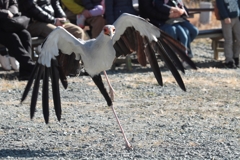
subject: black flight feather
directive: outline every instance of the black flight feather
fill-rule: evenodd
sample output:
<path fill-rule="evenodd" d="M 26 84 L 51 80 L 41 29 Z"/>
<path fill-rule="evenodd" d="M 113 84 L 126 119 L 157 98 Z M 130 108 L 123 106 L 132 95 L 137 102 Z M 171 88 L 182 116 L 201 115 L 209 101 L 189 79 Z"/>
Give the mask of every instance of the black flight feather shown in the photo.
<path fill-rule="evenodd" d="M 29 92 L 33 82 L 35 76 L 38 71 L 40 65 L 38 64 L 40 63 L 36 63 L 32 72 L 30 76 L 27 84 L 24 91 L 21 99 L 21 103 L 24 101 Z"/>
<path fill-rule="evenodd" d="M 158 64 L 157 59 L 154 52 L 149 43 L 149 41 L 147 37 L 144 37 L 144 39 L 147 43 L 147 45 L 145 49 L 145 53 L 147 57 L 153 71 L 154 75 L 155 76 L 157 81 L 160 86 L 163 86 L 162 76 L 161 75 L 160 68 Z"/>
<path fill-rule="evenodd" d="M 61 101 L 60 97 L 59 84 L 59 72 L 57 66 L 58 68 L 58 64 L 57 61 L 52 59 L 51 62 L 52 66 L 51 64 L 51 68 L 52 84 L 52 89 L 53 97 L 54 105 L 55 113 L 59 122 L 61 119 Z"/>
<path fill-rule="evenodd" d="M 41 78 L 44 68 L 44 66 L 40 65 L 39 69 L 37 73 L 37 76 L 35 80 L 33 89 L 32 94 L 31 102 L 30 107 L 30 116 L 32 120 L 33 117 L 36 109 L 36 105 L 38 96 L 39 86 Z"/>
<path fill-rule="evenodd" d="M 178 71 L 174 65 L 173 64 L 171 60 L 168 56 L 165 49 L 164 48 L 160 42 L 156 43 L 158 44 L 157 47 L 158 45 L 160 52 L 161 50 L 161 55 L 165 63 L 168 67 L 172 73 L 175 79 L 182 90 L 186 91 L 186 89 L 182 79 Z"/>
<path fill-rule="evenodd" d="M 163 32 L 161 32 L 161 35 L 164 40 L 175 53 L 179 55 L 178 56 L 182 59 L 180 60 L 184 61 L 189 64 L 190 67 L 194 69 L 197 69 L 196 66 L 191 59 L 187 56 L 185 50 L 187 49 L 180 43 L 178 43 L 180 42 L 176 40 L 167 34 Z"/>
<path fill-rule="evenodd" d="M 49 90 L 48 92 L 49 86 L 49 72 L 50 68 L 45 67 L 45 70 L 43 80 L 42 95 L 42 107 L 44 119 L 46 124 L 48 124 L 49 120 Z"/>
<path fill-rule="evenodd" d="M 178 57 L 172 48 L 162 39 L 160 39 L 161 44 L 163 45 L 165 50 L 166 50 L 166 52 L 171 59 L 177 67 L 179 69 L 184 73 L 185 73 L 184 68 L 181 61 L 180 61 Z"/>

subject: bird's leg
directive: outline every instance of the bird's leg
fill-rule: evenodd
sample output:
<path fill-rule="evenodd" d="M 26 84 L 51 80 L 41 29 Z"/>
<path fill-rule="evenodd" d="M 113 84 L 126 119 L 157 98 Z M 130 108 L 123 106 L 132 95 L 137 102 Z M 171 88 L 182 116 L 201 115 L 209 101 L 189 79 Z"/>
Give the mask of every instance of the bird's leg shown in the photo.
<path fill-rule="evenodd" d="M 115 117 L 122 133 L 124 137 L 125 143 L 126 141 L 126 147 L 127 145 L 128 149 L 132 149 L 132 147 L 128 141 L 126 137 L 123 129 L 121 125 L 117 115 L 114 109 L 111 98 L 110 98 L 108 93 L 107 92 L 106 88 L 105 88 L 103 83 L 102 80 L 100 73 L 99 75 L 96 75 L 93 77 L 92 78 L 94 82 L 97 86 L 107 102 L 108 106 L 111 107 Z"/>
<path fill-rule="evenodd" d="M 132 147 L 128 140 L 127 139 L 123 129 L 117 115 L 113 106 L 112 104 L 111 106 L 112 110 L 116 119 L 122 133 L 125 141 L 126 142 L 126 146 L 128 149 L 132 149 Z"/>
<path fill-rule="evenodd" d="M 115 92 L 111 84 L 110 83 L 109 79 L 107 75 L 106 71 L 103 71 L 106 78 L 107 82 L 109 86 L 109 94 L 110 96 L 112 101 L 114 101 L 114 96 Z"/>

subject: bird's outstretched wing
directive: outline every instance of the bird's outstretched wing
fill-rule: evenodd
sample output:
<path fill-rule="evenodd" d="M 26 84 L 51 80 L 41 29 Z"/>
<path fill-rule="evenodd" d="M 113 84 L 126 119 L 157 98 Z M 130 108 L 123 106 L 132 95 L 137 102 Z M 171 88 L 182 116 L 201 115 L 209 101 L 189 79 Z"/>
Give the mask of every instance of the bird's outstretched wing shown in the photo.
<path fill-rule="evenodd" d="M 74 37 L 62 27 L 58 27 L 54 30 L 53 30 L 45 40 L 39 49 L 40 55 L 26 86 L 21 99 L 21 104 L 25 100 L 30 90 L 33 83 L 34 83 L 32 93 L 30 108 L 30 114 L 31 118 L 33 118 L 36 106 L 40 84 L 40 80 L 43 79 L 42 90 L 43 95 L 42 96 L 42 105 L 45 122 L 48 123 L 49 119 L 49 91 L 48 93 L 49 85 L 49 80 L 51 79 L 53 98 L 55 110 L 58 120 L 62 119 L 61 118 L 61 104 L 59 86 L 59 79 L 66 90 L 68 85 L 66 75 L 67 75 L 69 66 L 74 58 L 79 59 L 80 52 L 82 52 L 82 48 L 84 41 L 80 42 L 81 41 Z M 59 52 L 60 49 L 63 52 Z"/>
<path fill-rule="evenodd" d="M 183 61 L 189 64 L 190 68 L 196 69 L 196 66 L 186 54 L 186 48 L 178 41 L 148 22 L 148 21 L 140 17 L 125 13 L 124 13 L 112 24 L 116 27 L 115 34 L 113 38 L 113 44 L 116 51 L 116 56 L 118 57 L 124 55 L 130 54 L 136 51 L 138 61 L 142 66 L 146 66 L 148 60 L 150 64 L 154 74 L 160 86 L 163 86 L 161 73 L 157 62 L 156 53 L 160 55 L 162 60 L 164 61 L 172 73 L 180 87 L 185 91 L 186 89 L 181 77 L 177 69 L 180 69 L 184 74 L 184 68 L 182 64 Z"/>

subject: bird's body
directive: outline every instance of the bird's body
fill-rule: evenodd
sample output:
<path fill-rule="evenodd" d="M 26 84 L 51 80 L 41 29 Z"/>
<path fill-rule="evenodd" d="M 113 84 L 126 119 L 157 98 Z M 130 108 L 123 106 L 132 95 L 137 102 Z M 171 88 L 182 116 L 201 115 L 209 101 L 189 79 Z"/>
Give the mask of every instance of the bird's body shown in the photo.
<path fill-rule="evenodd" d="M 54 43 L 45 43 L 44 47 L 49 48 L 54 48 L 56 49 L 61 48 L 61 51 L 65 54 L 71 55 L 74 52 L 77 60 L 81 59 L 84 63 L 83 66 L 89 75 L 93 77 L 93 76 L 98 74 L 103 71 L 106 70 L 110 69 L 112 65 L 112 63 L 116 57 L 116 54 L 114 48 L 113 48 L 111 43 L 112 43 L 111 39 L 110 39 L 102 34 L 95 39 L 92 39 L 85 41 L 77 39 L 74 37 L 63 28 L 61 27 L 57 27 L 52 34 L 52 36 L 50 33 L 51 40 L 54 39 L 56 40 L 66 38 L 64 39 L 71 38 L 71 40 L 73 40 L 74 44 L 69 45 L 68 43 L 64 43 L 64 44 L 58 42 Z M 58 56 L 58 51 L 56 50 L 51 50 L 51 52 L 47 51 L 42 51 L 44 50 L 40 48 L 40 53 L 41 53 L 39 57 L 38 62 L 49 67 L 50 67 L 51 58 L 52 59 L 56 56 Z"/>
<path fill-rule="evenodd" d="M 62 27 L 58 27 L 53 31 L 49 35 L 41 46 L 38 62 L 24 91 L 21 102 L 25 99 L 30 89 L 35 77 L 35 79 L 30 108 L 31 118 L 34 116 L 39 87 L 40 80 L 43 75 L 43 90 L 42 105 L 45 122 L 48 123 L 49 117 L 48 85 L 51 76 L 52 84 L 53 98 L 55 110 L 58 120 L 61 120 L 61 105 L 59 85 L 59 79 L 65 88 L 67 88 L 67 79 L 63 70 L 72 64 L 63 59 L 59 58 L 62 54 L 60 54 L 59 50 L 66 55 L 71 55 L 75 54 L 75 59 L 83 61 L 83 66 L 87 73 L 90 75 L 104 97 L 107 103 L 112 109 L 122 131 L 128 147 L 131 146 L 126 138 L 120 123 L 114 110 L 112 101 L 107 92 L 102 81 L 100 73 L 103 71 L 110 69 L 115 59 L 120 56 L 124 56 L 136 52 L 140 64 L 144 66 L 149 62 L 153 70 L 153 72 L 159 85 L 162 85 L 162 79 L 155 53 L 158 53 L 171 71 L 177 82 L 184 91 L 185 87 L 181 77 L 177 70 L 178 68 L 184 73 L 184 69 L 181 62 L 178 57 L 183 61 L 187 62 L 192 68 L 196 68 L 194 64 L 186 55 L 184 46 L 142 18 L 128 14 L 124 14 L 112 25 L 107 25 L 96 39 L 87 40 L 87 41 L 77 39 L 64 29 Z"/>

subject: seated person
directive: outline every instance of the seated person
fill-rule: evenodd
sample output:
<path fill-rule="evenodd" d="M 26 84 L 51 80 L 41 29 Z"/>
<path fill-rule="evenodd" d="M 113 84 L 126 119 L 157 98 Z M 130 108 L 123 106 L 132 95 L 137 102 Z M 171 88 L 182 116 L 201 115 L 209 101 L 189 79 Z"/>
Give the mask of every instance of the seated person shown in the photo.
<path fill-rule="evenodd" d="M 89 24 L 91 28 L 91 36 L 92 38 L 96 38 L 100 33 L 105 24 L 105 19 L 103 18 L 104 10 L 104 0 L 62 0 L 62 4 L 64 8 L 64 10 L 66 14 L 68 19 L 70 19 L 71 22 L 74 22 L 82 28 L 84 28 L 85 23 Z"/>
<path fill-rule="evenodd" d="M 13 57 L 20 63 L 19 74 L 19 80 L 26 80 L 30 77 L 33 67 L 34 69 L 35 64 L 32 60 L 31 58 L 32 48 L 31 34 L 25 29 L 22 30 L 17 32 L 18 33 L 12 32 L 7 32 L 2 29 L 1 30 L 1 25 L 3 25 L 4 24 L 3 19 L 11 18 L 16 14 L 18 14 L 18 5 L 16 0 L 6 0 L 1 2 L 0 5 L 0 22 L 1 20 L 0 27 L 0 43 L 4 45 L 8 50 L 8 54 L 12 57 Z"/>
<path fill-rule="evenodd" d="M 18 0 L 19 4 L 20 11 L 25 15 L 31 18 L 31 21 L 27 29 L 31 34 L 32 36 L 37 37 L 47 37 L 57 26 L 61 26 L 67 30 L 70 33 L 77 38 L 81 39 L 85 39 L 85 40 L 89 38 L 83 30 L 78 26 L 69 22 L 68 21 L 64 12 L 60 4 L 59 0 Z M 79 64 L 79 65 L 74 65 L 79 67 L 73 69 L 70 74 L 70 75 L 75 76 L 79 74 L 80 72 L 80 66 L 79 62 L 78 61 L 74 61 L 74 62 Z"/>
<path fill-rule="evenodd" d="M 188 14 L 187 9 L 182 2 L 183 1 L 175 0 L 153 0 L 153 5 L 161 14 L 170 15 L 172 14 L 171 19 L 169 16 L 169 19 L 165 21 L 165 23 L 170 25 L 175 26 L 176 30 L 177 38 L 188 50 L 187 49 L 186 53 L 191 59 L 193 56 L 191 49 L 190 44 L 195 38 L 198 34 L 198 29 L 187 20 Z"/>
<path fill-rule="evenodd" d="M 134 9 L 133 5 L 132 0 L 105 0 L 105 15 L 106 23 L 109 24 L 113 24 L 118 17 L 123 13 L 127 13 L 135 15 L 138 15 L 137 11 Z"/>
<path fill-rule="evenodd" d="M 174 16 L 173 14 L 163 14 L 157 10 L 157 8 L 153 6 L 153 1 L 151 0 L 138 0 L 139 6 L 139 12 L 140 16 L 144 18 L 149 20 L 150 22 L 151 23 L 159 28 L 174 38 L 177 39 L 176 28 L 176 27 L 166 23 L 164 22 L 166 21 Z M 175 8 L 170 8 L 173 9 Z"/>
<path fill-rule="evenodd" d="M 19 7 L 21 12 L 25 15 L 31 18 L 31 22 L 28 27 L 27 29 L 31 34 L 32 36 L 43 37 L 47 37 L 51 31 L 55 29 L 57 25 L 58 26 L 61 26 L 71 33 L 71 34 L 77 38 L 84 39 L 88 38 L 87 37 L 82 29 L 76 25 L 68 22 L 65 14 L 60 4 L 59 0 L 26 0 L 28 1 L 22 0 L 18 0 L 19 2 Z"/>

